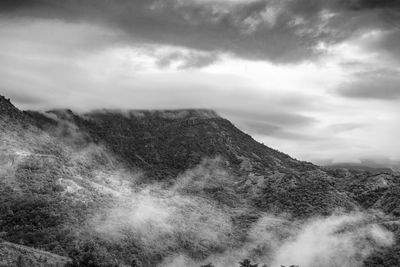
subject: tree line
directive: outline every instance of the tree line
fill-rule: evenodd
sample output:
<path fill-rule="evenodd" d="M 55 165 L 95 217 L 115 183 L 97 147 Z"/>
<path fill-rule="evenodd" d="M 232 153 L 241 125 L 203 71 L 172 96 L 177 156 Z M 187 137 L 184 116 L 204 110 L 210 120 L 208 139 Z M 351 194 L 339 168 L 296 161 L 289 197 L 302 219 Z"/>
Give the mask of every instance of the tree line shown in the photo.
<path fill-rule="evenodd" d="M 241 262 L 239 262 L 239 267 L 257 267 L 260 265 L 255 263 L 253 265 L 249 259 L 246 259 Z M 208 263 L 208 264 L 200 266 L 201 267 L 215 267 L 212 263 Z M 287 266 L 281 265 L 281 267 L 299 267 L 299 265 L 293 265 Z M 262 267 L 268 267 L 265 263 Z"/>

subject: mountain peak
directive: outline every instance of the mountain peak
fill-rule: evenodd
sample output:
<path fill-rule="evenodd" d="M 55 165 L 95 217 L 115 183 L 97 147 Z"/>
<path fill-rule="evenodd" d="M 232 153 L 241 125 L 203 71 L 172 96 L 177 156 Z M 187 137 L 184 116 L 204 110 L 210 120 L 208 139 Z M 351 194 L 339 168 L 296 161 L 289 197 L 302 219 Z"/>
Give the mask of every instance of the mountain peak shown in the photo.
<path fill-rule="evenodd" d="M 0 95 L 0 108 L 2 108 L 4 106 L 8 105 L 13 106 L 11 103 L 10 99 L 5 97 L 2 95 Z"/>
<path fill-rule="evenodd" d="M 6 115 L 10 117 L 18 117 L 22 115 L 20 110 L 13 105 L 9 99 L 1 95 L 0 96 L 0 116 L 2 116 Z"/>

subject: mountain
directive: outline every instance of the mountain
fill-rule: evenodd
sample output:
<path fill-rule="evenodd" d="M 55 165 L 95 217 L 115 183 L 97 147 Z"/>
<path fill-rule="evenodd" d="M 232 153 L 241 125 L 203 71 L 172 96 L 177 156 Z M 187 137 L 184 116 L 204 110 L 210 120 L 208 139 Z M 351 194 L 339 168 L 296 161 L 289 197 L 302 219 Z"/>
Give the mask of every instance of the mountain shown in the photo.
<path fill-rule="evenodd" d="M 73 259 L 71 266 L 200 266 L 202 262 L 210 260 L 232 264 L 245 257 L 274 264 L 287 243 L 301 238 L 303 231 L 317 219 L 332 227 L 332 220 L 338 222 L 336 231 L 322 232 L 329 237 L 345 232 L 355 245 L 362 245 L 357 253 L 349 255 L 352 266 L 398 266 L 400 249 L 398 238 L 400 234 L 398 224 L 400 197 L 400 176 L 395 173 L 325 168 L 294 159 L 283 153 L 259 143 L 211 110 L 132 110 L 128 111 L 99 110 L 81 114 L 70 110 L 32 111 L 20 111 L 6 98 L 0 96 L 0 227 L 3 239 L 14 243 L 47 251 Z M 394 245 L 390 246 L 378 238 L 377 230 L 387 239 L 394 233 Z M 360 224 L 364 232 L 355 234 L 356 224 Z M 312 262 L 321 263 L 321 258 Z"/>
<path fill-rule="evenodd" d="M 220 117 L 212 111 L 206 110 L 146 111 L 129 111 L 125 112 L 101 111 L 78 115 L 69 110 L 59 110 L 47 112 L 56 118 L 51 122 L 45 120 L 49 118 L 40 113 L 29 112 L 29 115 L 37 121 L 37 126 L 47 132 L 63 123 L 72 129 L 68 131 L 77 131 L 83 134 L 88 141 L 104 146 L 131 168 L 139 168 L 146 172 L 148 179 L 167 181 L 173 180 L 181 173 L 188 169 L 196 167 L 205 158 L 221 157 L 234 178 L 229 186 L 236 192 L 243 194 L 245 199 L 251 199 L 256 207 L 262 210 L 290 211 L 294 216 L 308 216 L 314 213 L 329 213 L 339 207 L 349 210 L 354 209 L 356 205 L 352 200 L 341 194 L 333 187 L 331 179 L 321 171 L 313 164 L 296 160 L 283 153 L 260 144 L 248 135 L 239 130 L 227 120 Z M 290 200 L 285 197 L 289 193 L 293 195 Z M 309 205 L 310 200 L 314 205 Z"/>
<path fill-rule="evenodd" d="M 21 112 L 11 103 L 10 99 L 5 98 L 5 97 L 0 95 L 0 113 L 3 118 L 7 116 L 8 117 L 12 118 L 21 119 L 23 116 Z"/>

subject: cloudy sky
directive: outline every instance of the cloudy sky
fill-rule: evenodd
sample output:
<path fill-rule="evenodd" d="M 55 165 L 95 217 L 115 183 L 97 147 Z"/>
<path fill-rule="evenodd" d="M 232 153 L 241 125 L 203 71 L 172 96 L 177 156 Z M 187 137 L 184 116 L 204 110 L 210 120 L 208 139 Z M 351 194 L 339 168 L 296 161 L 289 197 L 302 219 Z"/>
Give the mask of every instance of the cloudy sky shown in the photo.
<path fill-rule="evenodd" d="M 0 93 L 12 99 L 17 106 L 23 109 L 69 108 L 80 111 L 101 108 L 145 109 L 204 108 L 214 109 L 260 141 L 300 159 L 320 163 L 375 160 L 389 165 L 400 160 L 400 0 L 0 0 Z"/>

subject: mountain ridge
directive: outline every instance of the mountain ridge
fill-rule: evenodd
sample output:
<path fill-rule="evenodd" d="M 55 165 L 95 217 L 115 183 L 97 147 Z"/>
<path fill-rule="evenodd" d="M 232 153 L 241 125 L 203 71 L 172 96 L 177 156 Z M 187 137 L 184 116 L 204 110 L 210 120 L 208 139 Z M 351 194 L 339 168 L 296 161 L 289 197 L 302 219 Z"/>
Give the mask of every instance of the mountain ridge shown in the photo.
<path fill-rule="evenodd" d="M 6 231 L 5 240 L 43 248 L 52 252 L 71 257 L 77 266 L 84 266 L 90 261 L 107 264 L 127 264 L 136 259 L 146 266 L 153 266 L 175 251 L 187 253 L 200 260 L 218 251 L 237 246 L 247 238 L 248 232 L 266 213 L 278 216 L 284 214 L 293 220 L 303 221 L 316 216 L 328 216 L 337 212 L 344 213 L 378 209 L 395 218 L 400 215 L 397 205 L 400 201 L 397 195 L 400 179 L 397 174 L 386 174 L 378 178 L 366 171 L 335 169 L 326 170 L 310 163 L 296 160 L 285 154 L 261 144 L 237 128 L 229 121 L 208 110 L 148 111 L 117 111 L 103 110 L 79 114 L 69 110 L 56 110 L 45 112 L 21 111 L 14 107 L 10 101 L 3 97 L 0 102 L 0 120 L 0 136 L 4 141 L 0 163 L 4 166 L 0 181 L 2 195 L 0 199 L 0 226 Z M 105 211 L 115 212 L 114 205 L 124 207 L 132 198 L 147 202 L 148 193 L 156 203 L 170 203 L 174 207 L 179 207 L 185 203 L 182 212 L 195 212 L 203 213 L 202 207 L 213 203 L 209 210 L 214 214 L 220 214 L 235 231 L 222 242 L 200 241 L 192 237 L 197 232 L 178 232 L 177 237 L 170 237 L 173 243 L 170 248 L 152 252 L 135 236 L 127 237 L 126 249 L 134 245 L 134 253 L 128 253 L 124 248 L 116 249 L 119 245 L 101 237 L 106 233 L 95 231 L 91 228 L 93 222 L 110 223 Z M 184 222 L 190 217 L 180 217 L 180 213 L 174 214 Z M 131 214 L 131 206 L 121 214 Z M 158 204 L 168 211 L 171 207 Z M 207 225 L 213 225 L 214 221 L 207 221 Z M 81 225 L 85 225 L 84 230 L 78 230 Z M 174 202 L 176 197 L 180 199 L 179 203 Z M 389 257 L 385 254 L 378 257 Z"/>

